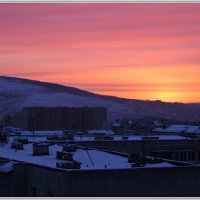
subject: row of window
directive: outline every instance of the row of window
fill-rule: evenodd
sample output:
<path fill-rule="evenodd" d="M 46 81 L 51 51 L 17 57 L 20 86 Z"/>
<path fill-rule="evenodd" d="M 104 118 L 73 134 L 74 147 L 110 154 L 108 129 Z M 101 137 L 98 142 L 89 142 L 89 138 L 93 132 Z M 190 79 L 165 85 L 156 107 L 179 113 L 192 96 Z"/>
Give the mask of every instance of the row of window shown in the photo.
<path fill-rule="evenodd" d="M 162 158 L 169 159 L 173 159 L 177 161 L 194 161 L 196 160 L 195 151 L 179 151 L 175 152 L 175 159 L 173 156 L 173 152 L 171 151 L 165 151 L 167 152 L 163 151 L 165 152 L 151 152 L 151 156 Z M 200 152 L 199 154 L 199 159 L 200 157 Z"/>
<path fill-rule="evenodd" d="M 175 160 L 178 161 L 195 161 L 195 152 L 193 151 L 184 152 L 186 151 L 179 151 L 181 152 L 176 152 L 175 155 Z"/>

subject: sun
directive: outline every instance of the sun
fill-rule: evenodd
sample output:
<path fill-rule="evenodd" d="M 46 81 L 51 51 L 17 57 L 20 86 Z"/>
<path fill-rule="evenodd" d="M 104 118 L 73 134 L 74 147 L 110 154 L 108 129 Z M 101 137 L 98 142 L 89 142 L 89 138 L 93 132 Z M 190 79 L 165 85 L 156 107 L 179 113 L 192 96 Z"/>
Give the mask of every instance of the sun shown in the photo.
<path fill-rule="evenodd" d="M 160 92 L 156 92 L 154 96 L 155 101 L 156 100 L 159 100 L 167 102 L 175 102 L 177 98 L 176 99 L 176 94 L 174 92 L 170 91 L 158 91 Z"/>

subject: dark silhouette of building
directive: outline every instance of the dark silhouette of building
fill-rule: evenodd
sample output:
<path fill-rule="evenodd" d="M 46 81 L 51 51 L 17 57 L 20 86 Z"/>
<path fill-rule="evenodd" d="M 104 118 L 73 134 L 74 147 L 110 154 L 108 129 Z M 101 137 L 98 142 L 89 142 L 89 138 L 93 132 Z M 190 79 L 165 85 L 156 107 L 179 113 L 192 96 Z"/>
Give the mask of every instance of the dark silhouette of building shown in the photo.
<path fill-rule="evenodd" d="M 66 170 L 55 168 L 42 166 L 35 164 L 18 162 L 4 159 L 0 161 L 2 165 L 11 166 L 5 170 L 0 170 L 0 196 L 3 197 L 130 197 L 200 197 L 200 180 L 199 182 L 200 167 L 192 165 L 175 165 L 172 167 L 134 167 L 130 169 L 79 170 Z"/>
<path fill-rule="evenodd" d="M 84 130 L 101 129 L 103 122 L 107 120 L 107 108 L 101 107 L 24 107 L 20 112 L 16 113 L 12 120 L 12 124 L 23 129 L 32 131 L 39 130 L 61 130 L 65 129 L 70 130 Z"/>

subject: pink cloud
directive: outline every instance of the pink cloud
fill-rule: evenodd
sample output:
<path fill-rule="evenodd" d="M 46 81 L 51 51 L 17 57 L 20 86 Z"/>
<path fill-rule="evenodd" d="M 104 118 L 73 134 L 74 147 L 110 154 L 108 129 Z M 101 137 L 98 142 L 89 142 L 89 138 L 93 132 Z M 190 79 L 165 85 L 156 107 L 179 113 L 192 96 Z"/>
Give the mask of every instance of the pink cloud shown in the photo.
<path fill-rule="evenodd" d="M 155 69 L 155 66 L 162 68 L 170 68 L 174 70 L 194 66 L 198 66 L 200 62 L 199 54 L 200 50 L 200 4 L 175 4 L 121 3 L 108 3 L 104 4 L 92 3 L 82 3 L 74 4 L 70 3 L 42 4 L 13 4 L 0 4 L 0 70 L 1 74 L 21 74 L 28 77 L 33 77 L 50 81 L 65 80 L 70 80 L 76 77 L 77 82 L 82 83 L 85 78 L 92 81 L 94 78 L 86 75 L 93 71 L 93 76 L 103 77 L 103 74 L 108 68 L 112 70 L 112 74 L 120 68 L 134 74 L 133 68 L 142 68 Z M 46 76 L 38 71 L 44 72 L 48 71 L 50 74 Z M 110 81 L 113 83 L 114 78 L 110 76 Z M 55 71 L 59 72 L 53 77 L 52 75 Z M 200 74 L 195 73 L 196 79 Z M 97 81 L 104 81 L 97 77 Z M 163 74 L 157 74 L 162 78 Z M 133 80 L 133 84 L 142 84 L 136 83 Z M 96 85 L 96 90 L 100 88 Z M 125 90 L 124 86 L 121 91 Z M 95 90 L 94 86 L 91 90 Z"/>

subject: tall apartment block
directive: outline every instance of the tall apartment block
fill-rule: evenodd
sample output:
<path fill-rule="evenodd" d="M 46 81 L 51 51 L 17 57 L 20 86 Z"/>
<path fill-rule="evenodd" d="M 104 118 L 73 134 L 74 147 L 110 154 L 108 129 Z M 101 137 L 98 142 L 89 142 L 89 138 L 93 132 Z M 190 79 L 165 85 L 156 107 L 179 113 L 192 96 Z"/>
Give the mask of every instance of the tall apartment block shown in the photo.
<path fill-rule="evenodd" d="M 101 129 L 103 122 L 107 120 L 107 108 L 103 107 L 24 107 L 21 111 L 15 114 L 12 119 L 12 125 L 19 127 L 25 130 L 64 130 L 62 129 L 71 130 L 88 130 Z"/>

